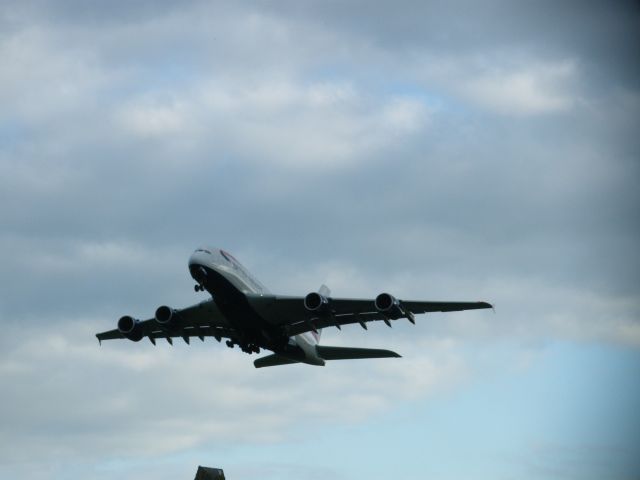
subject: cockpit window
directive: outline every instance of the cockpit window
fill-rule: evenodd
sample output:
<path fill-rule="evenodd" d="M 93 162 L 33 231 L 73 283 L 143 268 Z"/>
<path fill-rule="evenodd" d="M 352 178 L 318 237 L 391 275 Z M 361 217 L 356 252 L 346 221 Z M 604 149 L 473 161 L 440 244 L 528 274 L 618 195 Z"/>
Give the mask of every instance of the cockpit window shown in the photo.
<path fill-rule="evenodd" d="M 203 249 L 196 249 L 196 252 L 204 252 L 211 255 L 211 252 L 209 250 Z"/>

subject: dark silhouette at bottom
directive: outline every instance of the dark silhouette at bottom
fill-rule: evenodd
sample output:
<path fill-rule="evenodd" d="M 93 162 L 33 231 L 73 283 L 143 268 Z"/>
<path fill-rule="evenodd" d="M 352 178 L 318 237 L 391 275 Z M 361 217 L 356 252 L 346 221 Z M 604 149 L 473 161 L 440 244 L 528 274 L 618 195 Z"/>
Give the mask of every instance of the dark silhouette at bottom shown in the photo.
<path fill-rule="evenodd" d="M 222 469 L 214 468 L 199 466 L 194 480 L 225 480 L 225 476 Z"/>

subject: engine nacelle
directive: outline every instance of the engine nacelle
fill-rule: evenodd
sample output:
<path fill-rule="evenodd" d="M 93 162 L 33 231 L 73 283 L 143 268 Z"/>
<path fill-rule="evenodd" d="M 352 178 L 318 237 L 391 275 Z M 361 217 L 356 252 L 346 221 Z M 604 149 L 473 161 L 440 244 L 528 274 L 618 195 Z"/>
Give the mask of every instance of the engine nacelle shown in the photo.
<path fill-rule="evenodd" d="M 142 327 L 139 320 L 135 319 L 130 316 L 123 316 L 118 320 L 117 327 L 120 333 L 121 333 L 128 339 L 137 342 L 143 338 L 143 334 Z"/>
<path fill-rule="evenodd" d="M 155 313 L 155 321 L 161 325 L 169 325 L 176 317 L 176 311 L 173 309 L 165 305 L 158 307 Z"/>
<path fill-rule="evenodd" d="M 392 318 L 402 316 L 402 310 L 400 306 L 400 303 L 395 297 L 388 293 L 381 293 L 376 297 L 375 302 L 375 307 L 377 311 L 382 313 Z"/>
<path fill-rule="evenodd" d="M 329 310 L 329 299 L 319 293 L 315 292 L 310 292 L 312 293 L 307 294 L 304 300 L 304 307 L 309 311 L 321 313 Z"/>

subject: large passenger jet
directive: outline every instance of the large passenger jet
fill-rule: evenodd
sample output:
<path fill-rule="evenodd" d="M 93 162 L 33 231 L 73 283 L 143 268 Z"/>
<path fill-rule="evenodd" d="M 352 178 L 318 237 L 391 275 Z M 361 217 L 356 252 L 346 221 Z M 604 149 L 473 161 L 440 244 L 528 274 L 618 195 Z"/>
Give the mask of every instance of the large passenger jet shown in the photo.
<path fill-rule="evenodd" d="M 397 353 L 388 350 L 327 346 L 319 345 L 322 327 L 334 327 L 341 329 L 342 325 L 358 323 L 366 331 L 368 322 L 381 320 L 391 327 L 391 322 L 404 318 L 415 324 L 415 314 L 490 308 L 491 304 L 484 302 L 401 301 L 388 293 L 381 293 L 374 299 L 331 298 L 329 289 L 323 285 L 318 292 L 312 292 L 303 297 L 273 295 L 231 255 L 220 248 L 198 248 L 189 259 L 190 274 L 196 282 L 195 291 L 209 292 L 211 298 L 180 310 L 164 305 L 157 308 L 154 318 L 142 321 L 127 315 L 118 320 L 117 329 L 97 334 L 98 341 L 124 338 L 137 342 L 146 337 L 155 345 L 157 339 L 165 339 L 173 345 L 173 338 L 180 337 L 188 344 L 192 338 L 214 337 L 219 343 L 224 336 L 227 347 L 237 346 L 247 353 L 260 353 L 261 348 L 274 352 L 253 361 L 256 368 L 298 363 L 322 366 L 329 360 L 400 357 Z"/>

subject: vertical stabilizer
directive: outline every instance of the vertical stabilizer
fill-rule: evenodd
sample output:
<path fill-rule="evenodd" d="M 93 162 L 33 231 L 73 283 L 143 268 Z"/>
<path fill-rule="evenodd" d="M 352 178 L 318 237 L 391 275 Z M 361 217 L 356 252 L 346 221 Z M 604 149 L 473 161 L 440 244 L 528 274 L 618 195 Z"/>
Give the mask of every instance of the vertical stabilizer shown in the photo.
<path fill-rule="evenodd" d="M 330 297 L 331 293 L 330 289 L 324 284 L 322 284 L 318 290 L 318 293 L 322 296 L 326 298 Z M 317 333 L 313 332 L 312 333 L 315 338 L 317 343 L 318 343 L 319 345 L 322 332 L 322 329 L 317 329 Z"/>
<path fill-rule="evenodd" d="M 330 289 L 325 285 L 324 284 L 319 288 L 318 293 L 321 295 L 328 298 L 329 296 L 330 298 L 331 293 Z"/>

